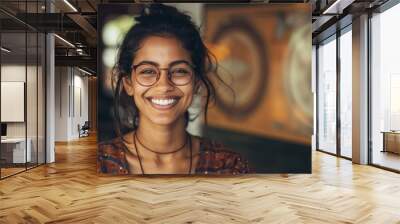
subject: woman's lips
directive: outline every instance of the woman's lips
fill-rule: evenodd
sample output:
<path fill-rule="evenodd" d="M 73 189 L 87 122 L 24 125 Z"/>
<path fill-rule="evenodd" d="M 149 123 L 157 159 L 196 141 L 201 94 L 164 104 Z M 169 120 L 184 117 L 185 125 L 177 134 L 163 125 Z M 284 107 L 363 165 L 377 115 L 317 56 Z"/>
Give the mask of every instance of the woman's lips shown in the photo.
<path fill-rule="evenodd" d="M 170 109 L 175 106 L 178 102 L 180 98 L 175 96 L 173 97 L 151 97 L 147 98 L 152 106 L 154 108 L 160 110 L 166 110 Z"/>

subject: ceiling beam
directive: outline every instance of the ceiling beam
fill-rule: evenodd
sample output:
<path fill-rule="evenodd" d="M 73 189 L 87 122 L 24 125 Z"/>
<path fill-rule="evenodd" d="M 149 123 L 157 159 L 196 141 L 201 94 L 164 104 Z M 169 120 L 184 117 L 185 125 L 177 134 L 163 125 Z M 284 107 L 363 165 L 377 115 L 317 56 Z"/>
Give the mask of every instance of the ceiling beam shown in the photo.
<path fill-rule="evenodd" d="M 55 65 L 58 66 L 75 66 L 86 67 L 94 71 L 96 71 L 97 63 L 97 59 L 90 56 L 55 56 Z"/>
<path fill-rule="evenodd" d="M 85 40 L 91 45 L 89 46 L 96 46 L 97 30 L 89 23 L 87 19 L 80 14 L 75 14 L 68 14 L 67 16 L 83 29 L 88 36 L 88 37 L 90 37 Z"/>
<path fill-rule="evenodd" d="M 337 0 L 335 1 L 323 10 L 322 14 L 342 14 L 344 10 L 345 9 L 355 1 L 356 0 Z"/>

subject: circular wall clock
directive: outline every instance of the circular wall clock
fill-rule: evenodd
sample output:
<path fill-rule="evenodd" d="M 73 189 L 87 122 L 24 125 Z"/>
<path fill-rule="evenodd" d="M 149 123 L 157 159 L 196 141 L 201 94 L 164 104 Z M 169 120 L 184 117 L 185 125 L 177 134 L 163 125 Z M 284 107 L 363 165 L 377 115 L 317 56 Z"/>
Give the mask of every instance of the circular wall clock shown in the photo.
<path fill-rule="evenodd" d="M 265 93 L 266 82 L 268 73 L 268 69 L 265 43 L 260 35 L 254 27 L 250 23 L 245 20 L 240 20 L 236 19 L 229 22 L 221 24 L 211 38 L 211 43 L 215 54 L 218 60 L 218 74 L 221 78 L 229 87 L 222 85 L 216 85 L 216 98 L 218 108 L 229 116 L 240 117 L 244 117 L 250 114 L 258 105 Z"/>

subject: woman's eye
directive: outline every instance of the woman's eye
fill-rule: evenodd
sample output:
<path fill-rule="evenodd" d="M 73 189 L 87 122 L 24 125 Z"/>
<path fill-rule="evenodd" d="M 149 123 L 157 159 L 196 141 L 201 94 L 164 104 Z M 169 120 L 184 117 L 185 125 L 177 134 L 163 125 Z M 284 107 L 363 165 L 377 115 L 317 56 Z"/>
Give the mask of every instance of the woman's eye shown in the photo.
<path fill-rule="evenodd" d="M 189 74 L 189 71 L 186 69 L 174 69 L 172 73 L 176 75 L 185 75 Z"/>
<path fill-rule="evenodd" d="M 152 74 L 156 74 L 156 71 L 152 69 L 144 69 L 146 70 L 142 70 L 140 73 L 140 74 L 144 74 L 148 75 Z"/>

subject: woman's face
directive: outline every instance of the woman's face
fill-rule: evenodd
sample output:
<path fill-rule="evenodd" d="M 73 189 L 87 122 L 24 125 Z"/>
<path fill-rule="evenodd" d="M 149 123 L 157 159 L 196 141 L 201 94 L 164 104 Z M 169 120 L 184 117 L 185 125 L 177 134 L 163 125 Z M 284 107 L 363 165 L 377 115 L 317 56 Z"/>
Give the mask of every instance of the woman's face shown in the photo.
<path fill-rule="evenodd" d="M 177 39 L 170 37 L 165 37 L 153 36 L 145 39 L 142 43 L 141 47 L 137 52 L 132 64 L 137 65 L 143 63 L 151 63 L 156 67 L 160 68 L 160 77 L 158 81 L 151 86 L 144 86 L 138 82 L 135 76 L 140 72 L 139 69 L 134 70 L 129 78 L 124 78 L 124 87 L 128 95 L 132 96 L 139 111 L 140 119 L 145 119 L 160 125 L 167 125 L 176 121 L 184 115 L 192 101 L 195 82 L 195 77 L 193 73 L 191 81 L 185 85 L 176 86 L 168 79 L 167 70 L 163 69 L 175 64 L 179 61 L 184 61 L 192 65 L 189 53 L 183 47 Z M 142 72 L 148 72 L 146 70 Z"/>

